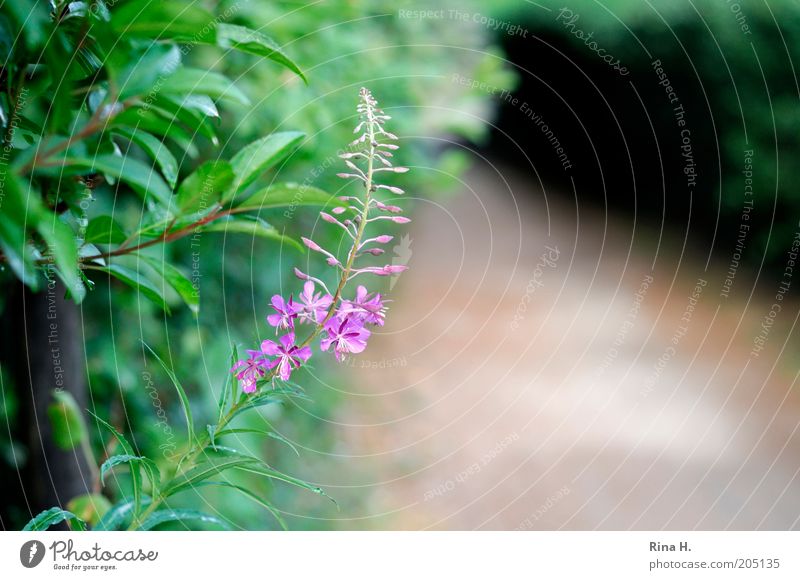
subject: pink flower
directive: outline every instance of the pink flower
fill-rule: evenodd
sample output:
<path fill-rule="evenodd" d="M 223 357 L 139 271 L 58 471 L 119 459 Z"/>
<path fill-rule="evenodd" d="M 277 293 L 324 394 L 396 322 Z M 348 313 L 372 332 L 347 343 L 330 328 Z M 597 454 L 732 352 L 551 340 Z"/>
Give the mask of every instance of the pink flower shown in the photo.
<path fill-rule="evenodd" d="M 257 385 L 257 380 L 265 375 L 265 368 L 271 368 L 267 365 L 267 361 L 263 360 L 263 356 L 262 352 L 253 350 L 248 350 L 249 358 L 238 361 L 229 371 L 234 373 L 244 393 L 252 393 L 256 391 Z"/>
<path fill-rule="evenodd" d="M 290 295 L 289 301 L 285 301 L 281 295 L 274 295 L 271 300 L 272 307 L 276 310 L 276 314 L 271 314 L 266 317 L 269 324 L 277 329 L 294 329 L 294 324 L 293 320 L 297 317 L 298 307 L 293 303 L 293 299 Z"/>
<path fill-rule="evenodd" d="M 359 353 L 363 352 L 366 346 L 370 333 L 363 325 L 363 321 L 351 316 L 346 316 L 342 318 L 335 316 L 328 321 L 325 326 L 326 337 L 321 340 L 320 346 L 323 351 L 327 351 L 332 345 L 334 348 L 335 356 L 338 361 L 342 360 L 347 353 Z"/>
<path fill-rule="evenodd" d="M 365 286 L 361 285 L 357 288 L 355 300 L 342 300 L 342 303 L 337 313 L 340 317 L 352 316 L 361 319 L 365 323 L 375 324 L 379 326 L 383 326 L 385 317 L 385 307 L 380 292 L 373 295 L 369 294 Z"/>
<path fill-rule="evenodd" d="M 321 323 L 327 315 L 329 309 L 332 303 L 332 295 L 319 293 L 314 294 L 315 286 L 314 282 L 309 280 L 305 282 L 303 292 L 299 295 L 300 306 L 298 312 L 300 319 L 308 322 Z"/>
<path fill-rule="evenodd" d="M 307 346 L 301 348 L 295 345 L 295 334 L 291 332 L 279 337 L 280 345 L 270 340 L 264 340 L 261 345 L 261 352 L 266 356 L 276 357 L 267 362 L 267 368 L 271 369 L 277 367 L 277 374 L 282 380 L 287 381 L 290 377 L 293 370 L 299 367 L 309 359 L 312 354 L 311 348 Z"/>

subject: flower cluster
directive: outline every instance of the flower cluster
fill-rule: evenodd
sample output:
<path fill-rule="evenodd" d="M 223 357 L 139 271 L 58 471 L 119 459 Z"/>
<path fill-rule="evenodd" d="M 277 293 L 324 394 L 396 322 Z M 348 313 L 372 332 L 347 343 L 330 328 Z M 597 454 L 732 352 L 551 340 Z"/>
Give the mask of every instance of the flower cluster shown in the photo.
<path fill-rule="evenodd" d="M 385 299 L 379 292 L 372 293 L 363 285 L 358 285 L 352 298 L 342 297 L 349 282 L 362 275 L 390 276 L 404 271 L 407 266 L 363 264 L 364 258 L 385 254 L 384 246 L 394 238 L 387 234 L 366 235 L 368 224 L 388 221 L 400 224 L 409 223 L 409 219 L 400 215 L 402 208 L 377 199 L 376 194 L 382 190 L 398 196 L 405 192 L 398 187 L 378 183 L 377 178 L 383 173 L 406 173 L 408 168 L 394 166 L 391 160 L 398 147 L 397 136 L 385 130 L 384 125 L 390 118 L 378 106 L 370 91 L 362 87 L 357 109 L 359 121 L 353 132 L 359 135 L 340 156 L 349 172 L 336 174 L 342 178 L 359 182 L 362 195 L 338 197 L 341 203 L 328 212 L 319 212 L 322 220 L 341 229 L 349 239 L 349 249 L 343 259 L 308 238 L 301 238 L 307 248 L 323 255 L 326 263 L 337 272 L 338 282 L 332 294 L 321 279 L 295 269 L 296 276 L 304 282 L 303 291 L 297 298 L 274 295 L 271 300 L 272 313 L 267 316 L 267 323 L 283 334 L 277 341 L 264 340 L 258 350 L 248 350 L 248 359 L 237 361 L 232 370 L 245 393 L 254 393 L 258 388 L 258 381 L 278 378 L 285 381 L 312 356 L 311 343 L 318 337 L 321 351 L 332 351 L 338 361 L 349 355 L 363 352 L 371 333 L 368 327 L 384 325 L 386 309 Z M 295 332 L 302 324 L 310 327 L 307 337 L 298 345 Z"/>

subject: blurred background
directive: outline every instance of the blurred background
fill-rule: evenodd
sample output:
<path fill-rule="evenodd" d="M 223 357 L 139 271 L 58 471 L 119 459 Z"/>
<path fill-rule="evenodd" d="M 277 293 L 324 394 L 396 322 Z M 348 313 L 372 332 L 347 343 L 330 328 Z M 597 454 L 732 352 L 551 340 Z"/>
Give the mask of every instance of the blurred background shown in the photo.
<path fill-rule="evenodd" d="M 311 137 L 278 171 L 279 178 L 339 190 L 331 157 L 351 139 L 355 96 L 360 85 L 371 87 L 401 138 L 405 202 L 414 220 L 392 248 L 392 262 L 410 268 L 384 288 L 392 300 L 386 322 L 364 353 L 341 364 L 319 363 L 301 381 L 310 398 L 248 416 L 241 426 L 260 427 L 266 420 L 298 449 L 242 435 L 241 442 L 285 471 L 320 485 L 338 502 L 338 507 L 314 495 L 257 481 L 295 529 L 791 529 L 800 527 L 800 459 L 797 337 L 800 233 L 799 112 L 800 13 L 794 0 L 741 3 L 706 0 L 431 2 L 232 2 L 215 6 L 233 22 L 268 30 L 308 75 L 309 84 L 251 55 L 220 57 L 215 50 L 197 46 L 185 60 L 227 73 L 251 99 L 253 107 L 226 109 L 211 156 L 234 152 L 251 140 L 275 130 L 303 130 Z M 138 447 L 156 456 L 168 440 L 143 376 L 145 362 L 140 341 L 171 350 L 198 416 L 215 412 L 216 390 L 227 372 L 231 343 L 251 344 L 269 332 L 264 321 L 269 297 L 297 286 L 291 270 L 309 257 L 267 239 L 203 236 L 197 251 L 185 239 L 166 248 L 189 270 L 198 251 L 203 305 L 197 318 L 179 308 L 170 317 L 122 287 L 99 287 L 80 310 L 91 409 L 129 428 Z M 0 450 L 6 471 L 32 453 L 13 435 L 25 429 L 19 392 L 4 365 Z M 243 529 L 271 529 L 270 516 L 210 489 L 199 491 L 210 509 Z M 4 479 L 3 525 L 16 530 L 36 511 L 14 476 Z M 278 212 L 264 216 L 294 238 L 314 230 L 319 215 L 302 207 L 288 219 Z M 167 379 L 149 366 L 169 420 L 180 424 L 178 405 Z"/>

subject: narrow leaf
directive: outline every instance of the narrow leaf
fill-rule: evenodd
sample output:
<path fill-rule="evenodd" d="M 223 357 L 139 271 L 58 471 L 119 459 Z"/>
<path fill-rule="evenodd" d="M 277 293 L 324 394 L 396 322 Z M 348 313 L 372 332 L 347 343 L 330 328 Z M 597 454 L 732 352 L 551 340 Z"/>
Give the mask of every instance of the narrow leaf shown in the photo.
<path fill-rule="evenodd" d="M 326 497 L 335 503 L 335 500 L 326 494 L 323 489 L 310 483 L 262 465 L 258 465 L 251 462 L 250 464 L 241 465 L 236 467 L 236 469 L 264 476 L 268 478 L 279 480 Z"/>
<path fill-rule="evenodd" d="M 165 486 L 162 492 L 163 497 L 168 497 L 189 489 L 191 489 L 199 483 L 213 476 L 218 475 L 226 470 L 245 465 L 254 463 L 253 459 L 245 457 L 227 457 L 223 458 L 213 458 L 191 469 L 181 476 Z"/>
<path fill-rule="evenodd" d="M 285 521 L 276 507 L 255 493 L 241 486 L 225 481 L 215 482 L 207 481 L 202 484 L 204 486 L 220 486 L 236 490 L 263 507 L 273 515 L 283 530 L 288 530 L 288 527 Z"/>
<path fill-rule="evenodd" d="M 276 432 L 249 428 L 237 428 L 235 429 L 227 429 L 216 433 L 214 437 L 219 438 L 229 435 L 238 434 L 257 434 L 266 436 L 272 438 L 285 444 L 288 446 L 299 456 L 299 451 L 292 442 Z"/>
<path fill-rule="evenodd" d="M 86 523 L 74 514 L 58 507 L 54 507 L 40 513 L 26 524 L 22 531 L 43 531 L 61 522 L 66 520 L 73 523 L 76 528 L 80 531 L 86 531 Z"/>
<path fill-rule="evenodd" d="M 94 528 L 95 531 L 110 531 L 119 529 L 129 521 L 134 511 L 134 502 L 130 501 L 123 501 L 114 505 L 100 520 Z M 146 508 L 152 501 L 149 497 L 142 497 L 142 507 Z"/>
<path fill-rule="evenodd" d="M 190 446 L 194 444 L 194 427 L 192 413 L 187 394 L 173 371 L 155 352 L 149 345 L 143 343 L 147 350 L 155 357 L 171 380 L 178 394 L 182 407 L 187 425 L 187 435 Z"/>
<path fill-rule="evenodd" d="M 138 464 L 134 463 L 130 469 L 133 491 L 133 513 L 135 517 L 138 513 L 141 505 L 142 491 L 142 483 L 141 476 Z M 125 455 L 134 456 L 138 456 L 133 447 L 123 435 L 113 426 L 90 411 L 87 411 L 94 417 L 96 421 L 111 433 L 118 441 Z"/>
<path fill-rule="evenodd" d="M 213 523 L 225 529 L 230 529 L 229 524 L 216 516 L 195 510 L 181 509 L 169 509 L 165 510 L 158 510 L 149 515 L 138 528 L 140 530 L 149 530 L 161 524 L 174 521 L 181 522 L 195 521 L 205 523 Z"/>
<path fill-rule="evenodd" d="M 163 260 L 158 260 L 145 256 L 140 257 L 155 270 L 164 280 L 168 284 L 175 290 L 184 302 L 195 315 L 199 312 L 199 293 L 192 283 L 178 268 Z"/>

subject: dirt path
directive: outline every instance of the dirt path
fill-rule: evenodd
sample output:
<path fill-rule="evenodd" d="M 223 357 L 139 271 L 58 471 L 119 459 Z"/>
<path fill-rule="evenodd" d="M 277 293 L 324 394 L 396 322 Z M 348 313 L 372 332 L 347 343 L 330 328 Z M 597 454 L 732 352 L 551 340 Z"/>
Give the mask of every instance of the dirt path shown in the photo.
<path fill-rule="evenodd" d="M 799 310 L 787 301 L 770 325 L 764 348 L 756 357 L 750 355 L 778 286 L 767 279 L 747 305 L 752 286 L 737 272 L 730 299 L 720 298 L 725 271 L 704 272 L 703 257 L 658 247 L 658 234 L 626 222 L 606 223 L 603 215 L 533 189 L 526 177 L 484 168 L 469 175 L 470 192 L 442 203 L 428 202 L 421 207 L 411 231 L 410 270 L 398 280 L 387 327 L 373 339 L 366 357 L 353 360 L 350 402 L 339 419 L 345 470 L 329 483 L 339 497 L 368 494 L 367 512 L 344 516 L 336 525 L 346 528 L 527 529 L 800 528 L 800 436 L 800 397 L 794 386 L 798 365 L 794 342 L 786 342 Z"/>

